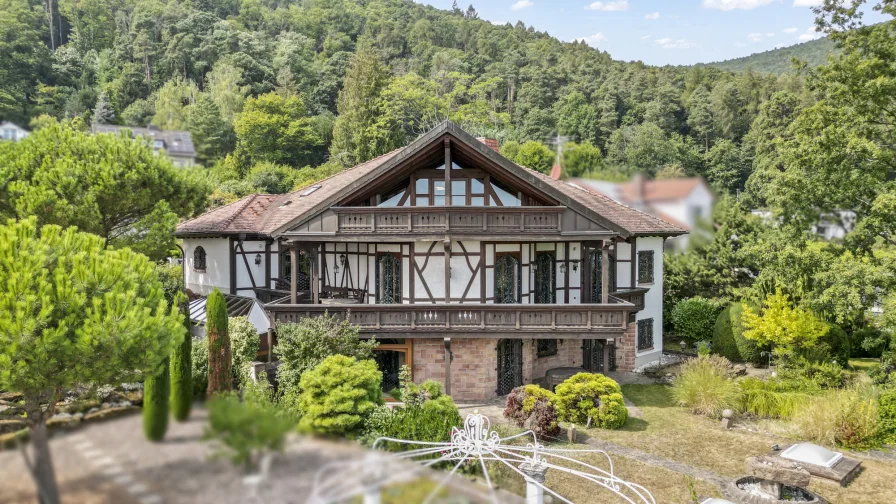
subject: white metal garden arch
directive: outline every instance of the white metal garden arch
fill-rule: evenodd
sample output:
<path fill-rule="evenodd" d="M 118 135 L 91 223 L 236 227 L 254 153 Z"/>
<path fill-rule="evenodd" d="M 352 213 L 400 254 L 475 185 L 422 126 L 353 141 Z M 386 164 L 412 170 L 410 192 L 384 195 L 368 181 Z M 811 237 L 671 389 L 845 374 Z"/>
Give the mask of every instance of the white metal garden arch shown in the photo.
<path fill-rule="evenodd" d="M 619 497 L 621 502 L 632 504 L 657 504 L 650 492 L 642 486 L 622 479 L 615 475 L 612 459 L 605 451 L 549 448 L 539 443 L 535 434 L 531 430 L 503 438 L 492 429 L 488 418 L 475 412 L 467 416 L 462 429 L 454 428 L 449 442 L 427 442 L 380 437 L 374 444 L 374 450 L 383 442 L 393 442 L 403 445 L 423 447 L 391 454 L 396 457 L 417 462 L 424 468 L 443 462 L 453 463 L 453 468 L 445 474 L 424 502 L 430 502 L 466 462 L 471 461 L 480 465 L 492 502 L 498 501 L 488 470 L 487 462 L 498 462 L 526 479 L 526 504 L 543 504 L 545 492 L 562 502 L 572 504 L 569 499 L 544 484 L 547 470 L 563 472 L 608 490 Z M 307 502 L 315 504 L 341 502 L 362 493 L 366 504 L 379 503 L 379 489 L 383 485 L 409 476 L 407 472 L 383 474 L 382 460 L 374 454 L 364 460 L 351 462 L 335 462 L 321 468 L 316 475 L 312 494 Z M 603 469 L 576 459 L 575 454 L 596 454 L 606 456 L 608 468 Z M 345 480 L 352 475 L 361 479 L 360 485 L 348 485 Z M 533 441 L 524 445 L 508 442 L 528 437 Z"/>

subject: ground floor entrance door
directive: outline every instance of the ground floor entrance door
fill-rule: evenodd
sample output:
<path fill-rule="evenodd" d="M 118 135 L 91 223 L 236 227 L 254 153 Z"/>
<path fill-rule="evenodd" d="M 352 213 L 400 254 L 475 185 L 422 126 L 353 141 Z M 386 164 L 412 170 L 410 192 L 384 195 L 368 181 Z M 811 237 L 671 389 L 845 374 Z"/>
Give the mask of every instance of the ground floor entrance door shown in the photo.
<path fill-rule="evenodd" d="M 523 343 L 521 339 L 503 339 L 498 342 L 497 351 L 497 395 L 502 396 L 510 393 L 512 389 L 523 385 L 523 353 L 522 349 Z"/>
<path fill-rule="evenodd" d="M 615 371 L 615 347 L 604 340 L 583 340 L 583 366 L 585 370 L 594 373 L 604 373 L 608 371 Z"/>

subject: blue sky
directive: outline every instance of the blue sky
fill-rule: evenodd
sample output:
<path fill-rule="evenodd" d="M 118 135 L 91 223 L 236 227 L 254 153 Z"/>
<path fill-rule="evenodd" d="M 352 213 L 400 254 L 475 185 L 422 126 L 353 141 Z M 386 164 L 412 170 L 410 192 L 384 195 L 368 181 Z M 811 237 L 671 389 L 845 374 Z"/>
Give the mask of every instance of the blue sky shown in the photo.
<path fill-rule="evenodd" d="M 652 65 L 710 62 L 734 58 L 798 43 L 818 36 L 814 30 L 814 15 L 810 8 L 822 0 L 489 0 L 458 0 L 458 5 L 464 10 L 471 2 L 483 20 L 515 23 L 519 19 L 527 25 L 566 41 L 581 38 L 593 46 L 609 52 L 613 58 L 627 61 L 639 60 Z M 443 9 L 451 8 L 452 0 L 423 0 L 428 4 Z M 866 24 L 884 19 L 879 14 L 870 12 L 865 15 Z"/>

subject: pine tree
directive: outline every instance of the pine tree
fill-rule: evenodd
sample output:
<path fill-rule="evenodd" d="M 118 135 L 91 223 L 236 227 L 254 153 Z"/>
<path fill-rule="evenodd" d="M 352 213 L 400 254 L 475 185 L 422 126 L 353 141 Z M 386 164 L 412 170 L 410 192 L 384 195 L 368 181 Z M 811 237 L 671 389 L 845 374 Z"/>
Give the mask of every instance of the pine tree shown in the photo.
<path fill-rule="evenodd" d="M 231 352 L 228 328 L 228 320 L 224 295 L 216 288 L 207 298 L 206 334 L 208 339 L 209 357 L 209 370 L 207 396 L 212 397 L 216 392 L 229 391 L 232 387 L 231 362 Z"/>
<path fill-rule="evenodd" d="M 169 364 L 170 358 L 166 358 L 163 362 L 160 369 L 156 375 L 146 379 L 144 383 L 143 414 L 143 425 L 145 437 L 152 441 L 161 441 L 164 437 L 168 427 L 169 405 L 170 387 Z"/>
<path fill-rule="evenodd" d="M 337 104 L 338 116 L 334 126 L 333 140 L 330 151 L 332 156 L 344 165 L 349 166 L 368 160 L 382 153 L 373 149 L 373 132 L 371 126 L 375 124 L 379 116 L 380 93 L 388 83 L 389 76 L 386 69 L 374 49 L 368 45 L 359 49 L 351 60 Z"/>
<path fill-rule="evenodd" d="M 187 330 L 183 340 L 174 353 L 171 365 L 171 407 L 174 418 L 179 421 L 185 421 L 189 416 L 193 397 L 192 374 L 192 336 L 190 332 L 190 320 L 188 306 L 185 298 L 181 306 Z"/>
<path fill-rule="evenodd" d="M 95 125 L 104 124 L 109 124 L 113 122 L 115 118 L 114 112 L 109 103 L 106 93 L 104 92 L 99 95 L 93 112 L 91 124 Z"/>

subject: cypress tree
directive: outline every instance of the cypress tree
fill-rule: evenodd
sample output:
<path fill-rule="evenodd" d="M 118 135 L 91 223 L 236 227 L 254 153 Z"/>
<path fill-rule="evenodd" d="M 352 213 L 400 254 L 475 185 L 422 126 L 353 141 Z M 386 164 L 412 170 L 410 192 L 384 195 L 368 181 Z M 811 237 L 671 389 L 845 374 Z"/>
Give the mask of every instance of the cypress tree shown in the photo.
<path fill-rule="evenodd" d="M 187 330 L 183 340 L 173 354 L 171 365 L 171 407 L 174 418 L 179 421 L 185 421 L 189 416 L 193 399 L 192 374 L 192 363 L 191 359 L 192 349 L 192 336 L 190 332 L 190 322 L 188 304 L 184 299 L 181 306 L 185 324 Z"/>
<path fill-rule="evenodd" d="M 169 363 L 170 358 L 166 358 L 163 362 L 159 371 L 156 375 L 146 379 L 144 383 L 143 414 L 143 426 L 146 437 L 152 441 L 161 441 L 164 437 L 168 426 L 170 386 Z"/>
<path fill-rule="evenodd" d="M 206 334 L 208 339 L 209 357 L 208 385 L 207 394 L 210 399 L 216 392 L 229 391 L 232 387 L 231 364 L 231 352 L 228 328 L 228 320 L 224 295 L 216 288 L 207 298 Z"/>

